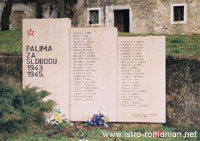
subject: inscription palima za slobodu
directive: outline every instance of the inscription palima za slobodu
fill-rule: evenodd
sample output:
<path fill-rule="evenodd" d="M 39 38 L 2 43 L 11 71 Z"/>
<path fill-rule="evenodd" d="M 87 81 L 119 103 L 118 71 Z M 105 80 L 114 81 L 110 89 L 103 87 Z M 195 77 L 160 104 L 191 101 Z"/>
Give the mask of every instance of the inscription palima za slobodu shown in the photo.
<path fill-rule="evenodd" d="M 68 114 L 69 108 L 69 68 L 69 29 L 71 26 L 71 21 L 68 19 L 24 19 L 23 22 L 23 87 L 26 87 L 28 85 L 32 86 L 36 86 L 42 89 L 49 91 L 51 95 L 45 99 L 50 99 L 55 100 L 58 106 L 63 113 L 69 118 L 69 112 Z"/>
<path fill-rule="evenodd" d="M 70 28 L 70 20 L 66 19 L 49 20 L 43 19 L 41 20 L 24 20 L 23 33 L 23 86 L 29 85 L 40 87 L 52 93 L 49 98 L 55 100 L 63 113 L 67 115 L 67 118 L 73 121 L 84 121 L 88 120 L 88 116 L 100 111 L 109 117 L 109 121 L 130 122 L 150 122 L 165 123 L 165 112 L 165 37 L 117 37 L 117 29 L 112 27 L 100 28 Z"/>

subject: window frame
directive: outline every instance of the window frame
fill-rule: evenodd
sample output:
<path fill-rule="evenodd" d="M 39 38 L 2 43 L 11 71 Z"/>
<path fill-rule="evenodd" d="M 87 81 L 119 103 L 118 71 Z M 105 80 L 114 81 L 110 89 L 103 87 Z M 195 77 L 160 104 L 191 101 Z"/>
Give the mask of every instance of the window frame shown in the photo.
<path fill-rule="evenodd" d="M 99 23 L 99 11 L 98 10 L 91 10 L 89 12 L 90 13 L 90 19 L 89 22 L 91 22 L 91 15 L 92 15 L 92 13 L 95 14 L 95 17 L 97 15 L 97 19 L 95 18 L 95 20 L 94 20 L 95 22 L 94 23 L 89 23 L 89 24 L 98 24 Z M 96 21 L 97 20 L 97 21 Z"/>
<path fill-rule="evenodd" d="M 175 4 L 171 4 L 171 24 L 187 24 L 187 3 L 177 3 Z M 182 21 L 175 21 L 174 18 L 175 20 L 174 15 L 174 11 L 175 13 L 174 8 L 176 7 L 183 7 L 184 11 L 184 15 L 183 16 L 184 20 Z"/>
<path fill-rule="evenodd" d="M 88 15 L 87 13 L 88 17 L 87 15 L 87 22 L 88 26 L 100 26 L 101 24 L 101 22 L 100 11 L 101 13 L 100 8 L 88 8 L 87 11 Z M 91 23 L 89 23 L 90 21 L 90 11 L 98 11 L 98 23 L 89 24 Z"/>

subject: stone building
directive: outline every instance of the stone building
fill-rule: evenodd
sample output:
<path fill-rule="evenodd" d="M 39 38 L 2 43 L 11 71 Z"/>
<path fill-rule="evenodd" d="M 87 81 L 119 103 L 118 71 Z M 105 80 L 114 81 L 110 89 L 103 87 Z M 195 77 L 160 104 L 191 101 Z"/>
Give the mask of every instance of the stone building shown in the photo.
<path fill-rule="evenodd" d="M 122 32 L 145 33 L 161 33 L 168 34 L 195 33 L 200 34 L 200 0 L 89 0 L 83 1 L 79 0 L 76 6 L 77 12 L 76 12 L 73 20 L 76 26 L 81 27 L 104 26 L 113 26 L 118 27 L 118 30 Z"/>
<path fill-rule="evenodd" d="M 113 26 L 117 27 L 119 31 L 123 32 L 142 33 L 176 34 L 193 33 L 200 34 L 200 0 L 78 0 L 75 6 L 76 10 L 71 18 L 74 27 L 90 27 L 109 26 Z M 7 23 L 10 29 L 21 29 L 22 23 L 23 18 L 58 18 L 58 11 L 59 7 L 54 3 L 47 2 L 42 5 L 38 4 L 36 0 L 12 0 L 12 5 L 9 10 L 9 5 L 7 10 L 10 14 L 3 17 L 7 17 L 7 21 L 2 17 L 3 9 L 5 9 L 7 0 L 0 0 L 0 22 L 2 27 L 3 23 Z"/>
<path fill-rule="evenodd" d="M 0 0 L 0 22 L 1 24 L 0 29 L 2 29 L 2 25 L 5 30 L 10 29 L 16 30 L 18 29 L 22 29 L 22 19 L 44 18 L 57 18 L 56 4 L 50 2 L 42 3 L 42 4 L 38 1 L 40 0 Z"/>

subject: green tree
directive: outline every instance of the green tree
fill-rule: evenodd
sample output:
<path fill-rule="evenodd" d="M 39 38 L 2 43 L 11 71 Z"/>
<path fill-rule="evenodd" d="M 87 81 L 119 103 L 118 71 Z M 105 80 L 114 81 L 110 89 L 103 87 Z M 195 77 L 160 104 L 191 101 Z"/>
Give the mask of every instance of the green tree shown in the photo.
<path fill-rule="evenodd" d="M 43 101 L 43 98 L 51 94 L 46 91 L 42 90 L 43 91 L 38 91 L 38 88 L 28 88 L 28 87 L 24 89 L 15 88 L 5 84 L 0 84 L 0 132 L 3 133 L 14 133 L 17 131 L 21 131 L 33 128 L 35 126 L 43 124 L 45 121 L 45 114 L 52 111 L 55 102 L 51 100 L 46 101 Z"/>

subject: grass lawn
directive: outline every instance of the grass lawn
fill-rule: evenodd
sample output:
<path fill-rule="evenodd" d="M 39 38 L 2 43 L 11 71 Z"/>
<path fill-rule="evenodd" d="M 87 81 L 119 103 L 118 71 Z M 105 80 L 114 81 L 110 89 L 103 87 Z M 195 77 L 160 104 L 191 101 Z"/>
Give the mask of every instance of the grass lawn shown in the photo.
<path fill-rule="evenodd" d="M 165 35 L 147 34 L 143 34 L 125 33 L 119 33 L 119 36 L 166 36 L 166 53 L 167 55 L 178 56 L 185 56 L 200 57 L 200 34 L 190 35 L 191 34 L 179 35 Z M 0 34 L 0 52 L 11 54 L 14 53 L 21 54 L 22 50 L 22 32 L 20 31 L 15 31 L 11 30 L 9 31 L 1 31 Z"/>
<path fill-rule="evenodd" d="M 166 53 L 167 55 L 176 56 L 185 56 L 200 57 L 200 34 L 192 35 L 188 34 L 182 35 L 165 35 L 147 34 L 143 34 L 125 33 L 119 33 L 120 36 L 166 36 Z"/>
<path fill-rule="evenodd" d="M 22 32 L 20 31 L 15 31 L 12 30 L 8 31 L 0 31 L 0 52 L 11 54 L 14 53 L 21 54 L 22 50 Z"/>
<path fill-rule="evenodd" d="M 160 141 L 167 140 L 165 141 L 171 140 L 176 141 L 191 140 L 196 141 L 200 140 L 200 133 L 199 135 L 200 130 L 199 129 L 195 129 L 182 127 L 177 128 L 164 126 L 160 124 L 156 125 L 157 124 L 150 125 L 152 124 L 146 125 L 148 124 L 132 124 L 122 123 L 124 124 L 114 123 L 110 124 L 109 127 L 92 127 L 80 122 L 77 122 L 73 124 L 75 125 L 69 126 L 56 126 L 46 125 L 41 128 L 38 128 L 34 130 L 25 133 L 19 133 L 16 135 L 9 135 L 9 139 L 7 140 L 17 140 L 28 141 L 32 140 L 43 141 L 55 141 L 59 140 L 63 141 L 70 140 L 90 140 L 94 141 L 109 140 L 115 140 L 119 141 L 124 140 L 130 141 L 134 140 L 141 141 L 147 140 Z M 152 137 L 153 133 L 157 134 L 158 129 L 159 130 L 167 136 L 162 138 L 156 137 Z M 192 135 L 193 133 L 193 137 L 187 137 L 191 135 Z M 179 136 L 182 135 L 182 137 Z"/>

